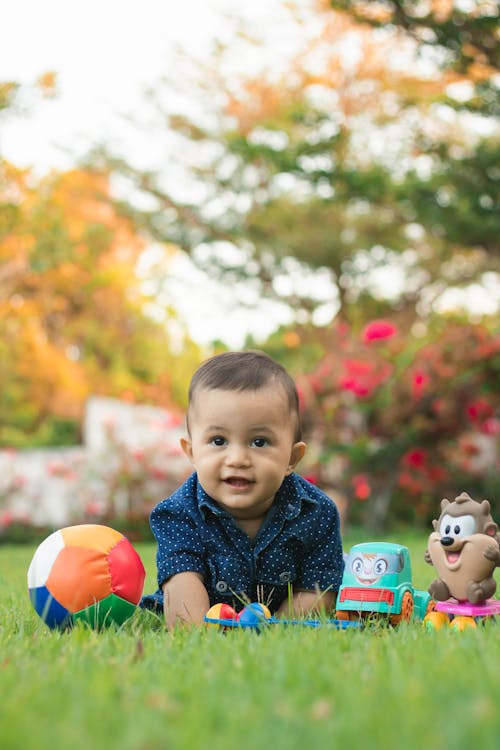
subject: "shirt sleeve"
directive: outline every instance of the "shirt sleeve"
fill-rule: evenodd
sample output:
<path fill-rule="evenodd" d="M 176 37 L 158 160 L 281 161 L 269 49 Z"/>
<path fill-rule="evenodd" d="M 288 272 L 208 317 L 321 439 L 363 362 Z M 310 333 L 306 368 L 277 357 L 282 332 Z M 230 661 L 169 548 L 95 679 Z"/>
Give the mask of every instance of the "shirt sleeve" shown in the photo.
<path fill-rule="evenodd" d="M 151 528 L 157 541 L 157 577 L 159 589 L 172 576 L 180 572 L 195 571 L 206 577 L 206 567 L 204 549 L 194 520 L 180 504 L 171 503 L 167 500 L 160 504 L 153 510 L 150 520 Z"/>
<path fill-rule="evenodd" d="M 298 577 L 295 584 L 297 587 L 312 590 L 318 587 L 323 591 L 327 590 L 337 592 L 341 584 L 344 567 L 344 563 L 339 516 L 337 508 L 331 500 L 327 499 L 322 508 L 320 516 L 315 525 L 315 533 L 312 540 L 305 553 L 300 565 Z"/>

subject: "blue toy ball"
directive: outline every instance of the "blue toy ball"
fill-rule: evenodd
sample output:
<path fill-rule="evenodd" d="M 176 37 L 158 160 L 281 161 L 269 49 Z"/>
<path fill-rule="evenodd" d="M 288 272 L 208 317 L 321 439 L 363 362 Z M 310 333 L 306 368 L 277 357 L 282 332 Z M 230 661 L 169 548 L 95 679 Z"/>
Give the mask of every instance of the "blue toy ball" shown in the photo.
<path fill-rule="evenodd" d="M 246 606 L 239 614 L 238 619 L 241 625 L 248 626 L 256 626 L 265 624 L 265 621 L 271 618 L 271 614 L 269 610 L 266 606 L 256 602 L 254 602 Z"/>

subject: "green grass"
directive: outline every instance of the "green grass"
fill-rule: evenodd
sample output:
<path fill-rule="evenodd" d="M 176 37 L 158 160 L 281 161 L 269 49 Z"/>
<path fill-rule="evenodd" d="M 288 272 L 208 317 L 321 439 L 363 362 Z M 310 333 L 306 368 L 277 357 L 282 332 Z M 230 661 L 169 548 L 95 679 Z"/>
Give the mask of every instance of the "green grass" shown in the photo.
<path fill-rule="evenodd" d="M 494 622 L 474 630 L 429 632 L 416 624 L 358 632 L 300 628 L 271 628 L 259 635 L 249 631 L 220 632 L 203 628 L 167 635 L 156 617 L 139 611 L 121 630 L 96 633 L 81 626 L 63 634 L 49 631 L 32 609 L 26 591 L 26 571 L 34 549 L 29 547 L 0 547 L 0 747 L 4 750 L 81 750 L 155 750 L 240 749 L 305 750 L 364 747 L 412 750 L 498 749 L 500 745 L 500 631 Z M 425 535 L 386 535 L 385 539 L 410 546 L 416 587 L 427 588 L 433 570 L 423 562 Z M 137 545 L 148 572 L 147 590 L 154 588 L 154 546 Z M 352 534 L 346 538 L 346 547 L 362 539 Z"/>

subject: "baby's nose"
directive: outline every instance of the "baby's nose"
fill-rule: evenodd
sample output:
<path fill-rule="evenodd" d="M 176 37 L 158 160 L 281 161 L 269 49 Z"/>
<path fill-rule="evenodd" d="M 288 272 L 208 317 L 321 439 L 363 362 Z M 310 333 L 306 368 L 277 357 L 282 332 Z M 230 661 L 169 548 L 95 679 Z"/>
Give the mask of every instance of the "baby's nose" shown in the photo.
<path fill-rule="evenodd" d="M 227 455 L 227 463 L 230 465 L 247 465 L 249 462 L 249 456 L 248 447 L 243 445 L 235 444 L 230 446 Z"/>

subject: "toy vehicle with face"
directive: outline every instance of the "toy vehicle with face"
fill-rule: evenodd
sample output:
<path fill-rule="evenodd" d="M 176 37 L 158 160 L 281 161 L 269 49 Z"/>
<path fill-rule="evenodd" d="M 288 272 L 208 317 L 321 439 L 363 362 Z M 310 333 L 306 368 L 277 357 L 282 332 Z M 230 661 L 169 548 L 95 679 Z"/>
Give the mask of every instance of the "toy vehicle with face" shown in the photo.
<path fill-rule="evenodd" d="M 423 619 L 428 611 L 434 608 L 430 593 L 414 589 L 412 582 L 411 568 L 409 551 L 407 547 L 395 543 L 377 542 L 360 543 L 352 547 L 346 560 L 342 584 L 338 593 L 336 609 L 336 618 L 350 620 L 365 618 L 374 614 L 384 616 L 394 625 L 414 619 Z"/>

